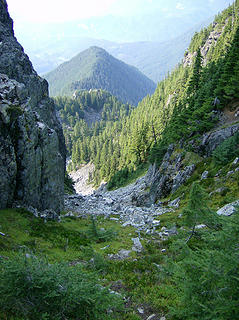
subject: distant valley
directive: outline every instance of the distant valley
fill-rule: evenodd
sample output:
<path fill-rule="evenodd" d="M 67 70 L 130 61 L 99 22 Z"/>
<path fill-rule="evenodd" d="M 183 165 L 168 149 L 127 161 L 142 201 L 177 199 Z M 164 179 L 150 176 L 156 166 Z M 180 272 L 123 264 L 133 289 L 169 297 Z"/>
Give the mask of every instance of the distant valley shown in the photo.
<path fill-rule="evenodd" d="M 22 23 L 16 30 L 16 35 L 23 45 L 26 52 L 30 57 L 36 71 L 42 75 L 53 70 L 59 65 L 92 46 L 97 46 L 101 47 L 117 58 L 136 67 L 155 82 L 162 80 L 181 60 L 185 51 L 188 46 L 195 31 L 200 31 L 201 27 L 206 27 L 213 20 L 213 16 L 228 4 L 228 0 L 206 1 L 207 0 L 182 1 L 183 6 L 179 7 L 179 1 L 173 0 L 168 3 L 156 2 L 144 7 L 136 6 L 140 12 L 136 11 L 134 17 L 122 17 L 117 11 L 117 14 L 104 17 L 94 17 L 77 21 L 69 22 L 27 25 L 27 23 Z M 126 6 L 133 6 L 132 2 Z M 166 11 L 161 11 L 161 6 Z"/>
<path fill-rule="evenodd" d="M 41 48 L 33 49 L 29 51 L 33 64 L 38 72 L 42 75 L 53 70 L 59 65 L 69 60 L 76 55 L 92 46 L 97 46 L 104 49 L 116 58 L 121 60 L 128 64 L 135 66 L 137 68 L 156 83 L 163 79 L 172 68 L 182 59 L 185 51 L 188 46 L 195 31 L 199 30 L 208 24 L 210 20 L 206 20 L 203 24 L 197 25 L 186 32 L 174 38 L 161 41 L 149 41 L 127 42 L 115 42 L 102 39 L 98 39 L 78 36 L 77 35 L 69 37 L 63 40 L 58 38 L 54 39 L 49 43 L 45 43 Z"/>

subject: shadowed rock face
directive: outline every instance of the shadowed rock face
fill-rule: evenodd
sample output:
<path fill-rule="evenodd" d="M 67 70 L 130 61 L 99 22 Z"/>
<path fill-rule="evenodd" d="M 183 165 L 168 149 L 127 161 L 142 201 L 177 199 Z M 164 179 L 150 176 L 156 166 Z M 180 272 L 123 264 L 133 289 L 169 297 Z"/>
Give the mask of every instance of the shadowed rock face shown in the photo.
<path fill-rule="evenodd" d="M 60 121 L 57 115 L 53 101 L 49 98 L 48 91 L 48 85 L 46 81 L 38 76 L 34 70 L 30 61 L 23 49 L 14 36 L 12 19 L 9 16 L 7 9 L 7 4 L 5 0 L 0 0 L 0 208 L 10 207 L 16 200 L 25 205 L 30 205 L 40 210 L 51 209 L 58 211 L 62 210 L 63 206 L 65 159 L 65 147 L 64 138 Z"/>

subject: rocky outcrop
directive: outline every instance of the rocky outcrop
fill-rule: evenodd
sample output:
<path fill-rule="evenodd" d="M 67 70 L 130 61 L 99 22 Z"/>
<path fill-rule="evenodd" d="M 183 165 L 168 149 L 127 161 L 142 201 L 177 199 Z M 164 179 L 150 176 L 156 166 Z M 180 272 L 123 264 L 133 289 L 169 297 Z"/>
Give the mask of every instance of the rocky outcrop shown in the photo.
<path fill-rule="evenodd" d="M 12 19 L 8 15 L 6 0 L 0 0 L 0 208 L 12 206 L 13 202 L 17 201 L 25 205 L 32 206 L 40 210 L 51 209 L 59 211 L 63 208 L 65 157 L 65 147 L 63 134 L 61 124 L 55 109 L 54 102 L 49 98 L 47 82 L 38 76 L 23 49 L 14 36 Z"/>
<path fill-rule="evenodd" d="M 211 48 L 215 46 L 217 42 L 223 33 L 225 28 L 225 26 L 221 27 L 218 23 L 213 23 L 212 27 L 213 29 L 208 36 L 206 41 L 202 47 L 201 48 L 201 53 L 203 60 L 203 65 L 206 66 L 208 61 L 207 56 L 208 53 Z M 183 65 L 184 67 L 191 66 L 196 55 L 197 55 L 196 50 L 195 52 L 191 52 L 187 51 L 183 60 Z M 227 24 L 228 22 L 229 21 L 224 22 Z"/>
<path fill-rule="evenodd" d="M 218 129 L 211 132 L 205 133 L 200 140 L 199 146 L 194 145 L 194 141 L 191 141 L 192 145 L 196 152 L 200 153 L 202 155 L 207 156 L 211 156 L 212 153 L 216 148 L 219 145 L 225 140 L 230 137 L 234 135 L 235 133 L 239 131 L 239 123 L 235 123 L 235 124 L 228 125 L 227 127 L 218 128 Z"/>
<path fill-rule="evenodd" d="M 183 159 L 182 154 L 179 153 L 172 156 L 174 148 L 172 144 L 168 149 L 168 150 L 164 157 L 163 161 L 157 172 L 154 176 L 151 184 L 149 194 L 151 203 L 154 203 L 162 198 L 167 197 L 170 193 L 174 193 L 180 186 L 190 178 L 195 169 L 195 165 L 193 164 L 186 166 L 183 165 Z"/>
<path fill-rule="evenodd" d="M 133 199 L 136 206 L 150 206 L 153 204 L 160 202 L 160 199 L 167 197 L 172 194 L 183 184 L 190 178 L 193 173 L 195 169 L 195 164 L 190 164 L 186 165 L 182 154 L 174 151 L 174 145 L 170 145 L 167 151 L 159 168 L 158 169 L 155 165 L 151 166 L 145 178 L 145 184 L 146 186 L 144 190 L 135 194 Z"/>

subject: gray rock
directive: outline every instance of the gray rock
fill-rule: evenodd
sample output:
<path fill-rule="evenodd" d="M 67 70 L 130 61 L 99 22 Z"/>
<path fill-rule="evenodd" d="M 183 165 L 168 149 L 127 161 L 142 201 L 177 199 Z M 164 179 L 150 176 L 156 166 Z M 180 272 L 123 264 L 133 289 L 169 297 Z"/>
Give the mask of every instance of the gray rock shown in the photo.
<path fill-rule="evenodd" d="M 171 207 L 179 208 L 177 207 L 179 207 L 180 199 L 181 201 L 180 197 L 177 198 L 169 202 L 168 206 Z"/>
<path fill-rule="evenodd" d="M 204 224 L 199 224 L 201 225 L 197 225 L 196 224 L 195 229 L 202 229 L 206 227 L 208 227 Z"/>
<path fill-rule="evenodd" d="M 158 169 L 153 171 L 153 176 L 151 173 L 151 180 L 147 182 L 150 189 L 149 194 L 144 193 L 139 196 L 138 197 L 141 202 L 140 205 L 145 205 L 154 204 L 162 198 L 167 197 L 170 193 L 174 193 L 183 183 L 187 181 L 194 171 L 196 166 L 194 164 L 184 167 L 183 166 L 183 156 L 180 152 L 178 154 L 174 152 L 174 146 L 170 145 L 163 159 L 162 163 Z"/>
<path fill-rule="evenodd" d="M 144 314 L 144 309 L 140 307 L 137 309 L 140 314 Z"/>
<path fill-rule="evenodd" d="M 229 176 L 234 174 L 234 171 L 232 170 L 228 172 L 227 173 L 227 177 L 229 177 Z"/>
<path fill-rule="evenodd" d="M 132 240 L 134 244 L 132 248 L 133 251 L 140 252 L 143 250 L 143 247 L 141 243 L 139 238 L 138 237 L 136 238 L 131 238 L 131 240 Z"/>
<path fill-rule="evenodd" d="M 119 260 L 123 260 L 129 258 L 132 251 L 130 250 L 121 249 L 117 254 L 108 254 L 108 256 L 110 259 Z"/>
<path fill-rule="evenodd" d="M 209 133 L 205 133 L 202 137 L 201 142 L 198 148 L 196 146 L 197 151 L 206 156 L 210 156 L 215 149 L 219 145 L 226 139 L 234 135 L 239 129 L 239 123 L 237 123 L 232 125 L 225 128 L 222 128 L 215 131 Z"/>
<path fill-rule="evenodd" d="M 110 245 L 106 245 L 105 247 L 100 248 L 100 250 L 104 250 L 110 247 Z"/>
<path fill-rule="evenodd" d="M 48 209 L 44 210 L 45 211 L 39 213 L 39 217 L 43 219 L 44 219 L 45 223 L 47 221 L 60 221 L 60 217 L 59 216 L 54 210 L 50 209 Z"/>
<path fill-rule="evenodd" d="M 231 190 L 227 187 L 221 187 L 217 189 L 216 190 L 211 192 L 210 195 L 210 196 L 216 193 L 218 193 L 222 196 L 224 196 Z"/>
<path fill-rule="evenodd" d="M 31 212 L 34 216 L 38 218 L 39 217 L 40 217 L 39 211 L 35 208 L 34 208 L 31 206 L 30 206 L 26 208 L 29 212 Z"/>
<path fill-rule="evenodd" d="M 24 206 L 31 206 L 40 210 L 52 209 L 58 212 L 63 209 L 64 180 L 65 162 L 65 147 L 63 133 L 60 121 L 55 109 L 54 102 L 49 98 L 47 82 L 39 77 L 33 68 L 31 62 L 14 36 L 12 21 L 8 14 L 6 0 L 0 2 L 0 25 L 1 43 L 0 76 L 0 195 L 0 208 L 11 207 L 16 200 Z"/>
<path fill-rule="evenodd" d="M 124 227 L 125 227 L 132 224 L 131 223 L 130 221 L 127 221 L 121 225 Z"/>
<path fill-rule="evenodd" d="M 70 217 L 75 217 L 74 213 L 71 211 L 67 212 L 64 216 L 65 218 Z"/>
<path fill-rule="evenodd" d="M 119 218 L 111 217 L 110 220 L 115 221 L 119 221 Z"/>
<path fill-rule="evenodd" d="M 232 164 L 235 166 L 239 164 L 239 157 L 236 157 Z"/>
<path fill-rule="evenodd" d="M 111 205 L 109 206 L 113 205 L 114 201 L 110 198 L 103 198 L 103 199 L 107 205 Z"/>
<path fill-rule="evenodd" d="M 171 227 L 173 228 L 167 229 L 168 234 L 171 235 L 177 235 L 178 233 L 176 226 Z"/>
<path fill-rule="evenodd" d="M 208 171 L 204 171 L 201 176 L 201 180 L 207 179 L 208 177 L 209 172 Z"/>
<path fill-rule="evenodd" d="M 195 169 L 195 165 L 193 163 L 192 165 L 185 167 L 185 169 L 178 172 L 176 176 L 173 179 L 173 184 L 171 192 L 173 193 L 185 182 L 190 178 L 192 174 Z"/>
<path fill-rule="evenodd" d="M 237 209 L 238 211 L 239 201 L 238 199 L 237 201 L 236 201 L 232 203 L 230 203 L 219 209 L 217 212 L 218 215 L 229 216 L 236 212 Z"/>

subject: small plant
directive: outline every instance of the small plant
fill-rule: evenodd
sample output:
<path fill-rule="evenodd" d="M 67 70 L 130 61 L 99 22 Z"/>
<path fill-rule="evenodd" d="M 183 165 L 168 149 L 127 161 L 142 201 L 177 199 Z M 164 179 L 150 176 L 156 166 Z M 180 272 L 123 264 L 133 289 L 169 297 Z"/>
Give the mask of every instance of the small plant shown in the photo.
<path fill-rule="evenodd" d="M 96 223 L 95 217 L 91 216 L 91 224 L 88 230 L 88 234 L 89 238 L 96 241 L 97 242 L 102 242 L 109 241 L 115 238 L 116 234 L 116 232 L 112 229 L 106 230 L 102 228 L 103 229 L 99 229 Z"/>
<path fill-rule="evenodd" d="M 91 319 L 112 319 L 114 313 L 108 314 L 108 310 L 113 310 L 121 305 L 121 297 L 117 295 L 110 293 L 108 289 L 101 286 L 98 282 L 96 275 L 93 273 L 87 273 L 82 270 L 81 266 L 70 267 L 65 264 L 50 264 L 44 259 L 29 255 L 25 256 L 22 253 L 13 260 L 0 260 L 0 310 L 7 315 L 6 319 L 12 316 L 31 320 L 40 319 L 53 319 L 57 320 L 64 319 L 76 319 L 80 320 Z"/>

